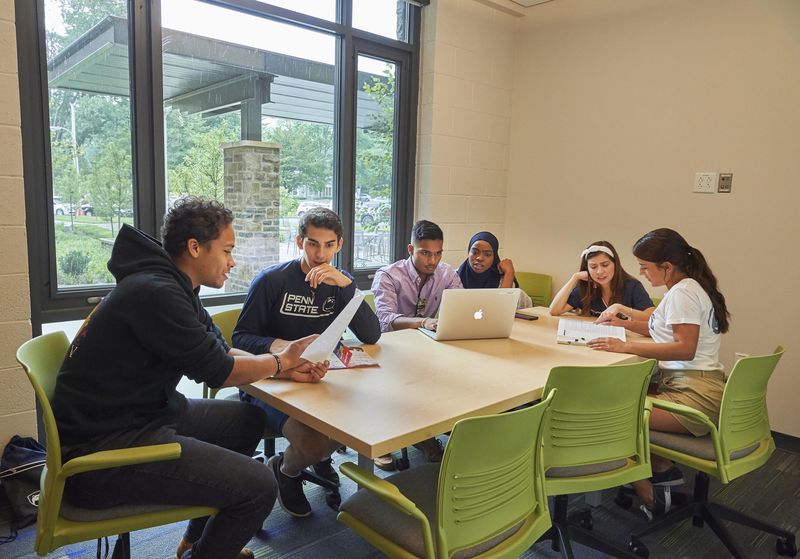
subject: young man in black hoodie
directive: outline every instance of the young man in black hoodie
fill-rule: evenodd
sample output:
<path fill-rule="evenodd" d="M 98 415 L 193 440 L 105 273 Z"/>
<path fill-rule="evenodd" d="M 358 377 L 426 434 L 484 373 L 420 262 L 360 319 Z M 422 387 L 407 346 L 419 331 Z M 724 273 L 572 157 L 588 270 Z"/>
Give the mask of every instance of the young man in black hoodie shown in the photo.
<path fill-rule="evenodd" d="M 235 263 L 232 257 L 235 239 L 232 213 L 217 202 L 194 198 L 181 199 L 167 212 L 162 230 L 163 244 L 126 224 L 118 234 L 108 266 L 117 281 L 116 287 L 96 306 L 72 342 L 57 378 L 52 404 L 59 429 L 65 460 L 99 451 L 175 442 L 181 445 L 181 458 L 80 474 L 66 481 L 66 498 L 82 508 L 106 508 L 124 504 L 200 505 L 220 508 L 218 516 L 191 520 L 176 553 L 179 559 L 229 559 L 254 556 L 242 547 L 262 525 L 274 504 L 277 489 L 272 471 L 250 457 L 264 432 L 264 413 L 258 408 L 231 401 L 188 400 L 175 389 L 183 375 L 212 387 L 235 386 L 270 377 L 288 378 L 300 382 L 319 382 L 326 372 L 326 364 L 310 364 L 299 359 L 311 337 L 289 344 L 278 353 L 254 356 L 228 347 L 198 298 L 200 285 L 221 288 Z"/>
<path fill-rule="evenodd" d="M 343 245 L 343 229 L 338 214 L 326 208 L 318 207 L 309 210 L 300 218 L 296 243 L 301 252 L 301 258 L 272 266 L 263 271 L 253 280 L 233 335 L 233 346 L 257 354 L 280 350 L 293 340 L 312 334 L 321 334 L 354 296 L 356 287 L 352 276 L 330 264 Z M 338 485 L 338 476 L 332 467 L 330 455 L 340 444 L 271 406 L 242 393 L 242 399 L 262 407 L 267 413 L 267 423 L 273 431 L 286 437 L 290 443 L 282 456 L 275 456 L 268 462 L 278 481 L 280 505 L 288 512 L 298 518 L 311 514 L 311 507 L 303 492 L 301 470 L 312 465 L 317 474 Z M 366 302 L 362 303 L 348 326 L 363 343 L 375 344 L 380 336 L 380 326 L 377 317 Z"/>

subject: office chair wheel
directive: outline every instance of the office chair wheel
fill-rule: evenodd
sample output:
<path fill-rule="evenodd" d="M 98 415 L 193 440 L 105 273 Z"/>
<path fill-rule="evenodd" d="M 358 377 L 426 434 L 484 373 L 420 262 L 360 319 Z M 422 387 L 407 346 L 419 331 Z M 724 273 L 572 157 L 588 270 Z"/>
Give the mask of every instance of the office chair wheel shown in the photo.
<path fill-rule="evenodd" d="M 408 458 L 406 457 L 400 457 L 402 458 L 397 458 L 395 461 L 395 465 L 397 469 L 398 470 L 402 471 L 403 470 L 407 470 L 410 466 L 410 462 Z"/>
<path fill-rule="evenodd" d="M 619 494 L 615 497 L 614 501 L 616 505 L 623 509 L 628 510 L 632 507 L 633 501 L 631 497 L 623 494 Z"/>
<path fill-rule="evenodd" d="M 795 557 L 797 554 L 797 546 L 793 538 L 778 538 L 776 541 L 776 551 L 778 555 L 791 557 Z"/>
<path fill-rule="evenodd" d="M 649 550 L 641 541 L 636 538 L 632 536 L 629 541 L 628 546 L 631 551 L 635 554 L 645 559 L 649 558 Z"/>

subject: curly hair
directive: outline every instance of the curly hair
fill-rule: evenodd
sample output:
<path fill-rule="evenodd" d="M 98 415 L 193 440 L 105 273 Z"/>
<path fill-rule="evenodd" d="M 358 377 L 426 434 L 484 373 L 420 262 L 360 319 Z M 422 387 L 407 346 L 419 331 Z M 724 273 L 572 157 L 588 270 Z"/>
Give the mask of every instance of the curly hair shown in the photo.
<path fill-rule="evenodd" d="M 218 201 L 192 196 L 177 200 L 174 204 L 166 213 L 161 231 L 163 247 L 172 258 L 180 257 L 187 249 L 187 241 L 194 238 L 201 244 L 205 244 L 218 238 L 222 230 L 234 221 L 233 213 Z"/>

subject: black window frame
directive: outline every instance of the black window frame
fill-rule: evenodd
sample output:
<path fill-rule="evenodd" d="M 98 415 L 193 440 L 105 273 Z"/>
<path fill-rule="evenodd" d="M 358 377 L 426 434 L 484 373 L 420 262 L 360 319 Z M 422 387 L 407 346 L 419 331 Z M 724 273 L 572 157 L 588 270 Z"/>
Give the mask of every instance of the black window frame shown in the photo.
<path fill-rule="evenodd" d="M 408 43 L 352 28 L 352 0 L 337 0 L 337 21 L 333 22 L 254 0 L 199 0 L 209 4 L 337 36 L 334 172 L 338 186 L 334 192 L 334 206 L 343 220 L 346 235 L 351 237 L 354 230 L 355 180 L 355 118 L 357 59 L 359 53 L 387 59 L 397 65 L 399 83 L 393 176 L 392 225 L 393 236 L 391 261 L 404 257 L 414 209 L 417 106 L 420 75 L 420 2 L 408 2 Z M 57 285 L 52 210 L 53 196 L 49 130 L 48 83 L 45 50 L 44 0 L 15 0 L 23 147 L 23 158 L 31 299 L 31 318 L 34 334 L 39 335 L 43 323 L 83 318 L 112 287 L 68 288 L 59 290 Z M 161 45 L 160 0 L 129 0 L 128 19 L 131 105 L 132 176 L 135 220 L 138 227 L 158 238 L 166 206 Z M 353 270 L 354 246 L 346 241 L 336 263 L 352 272 L 359 287 L 369 289 L 376 268 Z M 203 297 L 205 305 L 218 305 L 242 302 L 244 293 Z"/>

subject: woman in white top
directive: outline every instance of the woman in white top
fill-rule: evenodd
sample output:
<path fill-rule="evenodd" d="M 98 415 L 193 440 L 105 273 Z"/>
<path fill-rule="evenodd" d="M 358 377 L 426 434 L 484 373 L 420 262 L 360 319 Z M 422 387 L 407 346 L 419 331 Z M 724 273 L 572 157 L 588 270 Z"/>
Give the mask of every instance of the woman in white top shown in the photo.
<path fill-rule="evenodd" d="M 626 353 L 659 360 L 659 374 L 656 397 L 685 405 L 703 412 L 714 422 L 718 421 L 719 409 L 725 382 L 723 366 L 719 361 L 720 335 L 728 331 L 730 316 L 723 296 L 717 288 L 717 281 L 701 252 L 688 244 L 681 235 L 670 229 L 663 228 L 649 232 L 635 243 L 633 252 L 639 262 L 641 272 L 654 287 L 666 286 L 668 291 L 647 322 L 641 320 L 623 321 L 615 316 L 621 310 L 612 305 L 598 318 L 598 322 L 625 326 L 644 335 L 648 335 L 657 343 L 625 342 L 612 338 L 600 338 L 587 343 L 593 349 Z M 634 487 L 646 506 L 645 512 L 649 514 L 668 511 L 670 503 L 669 486 L 682 482 L 682 475 L 667 459 L 652 456 L 653 478 L 634 483 Z M 701 422 L 654 408 L 650 417 L 650 428 L 654 430 L 705 436 L 709 430 Z"/>

